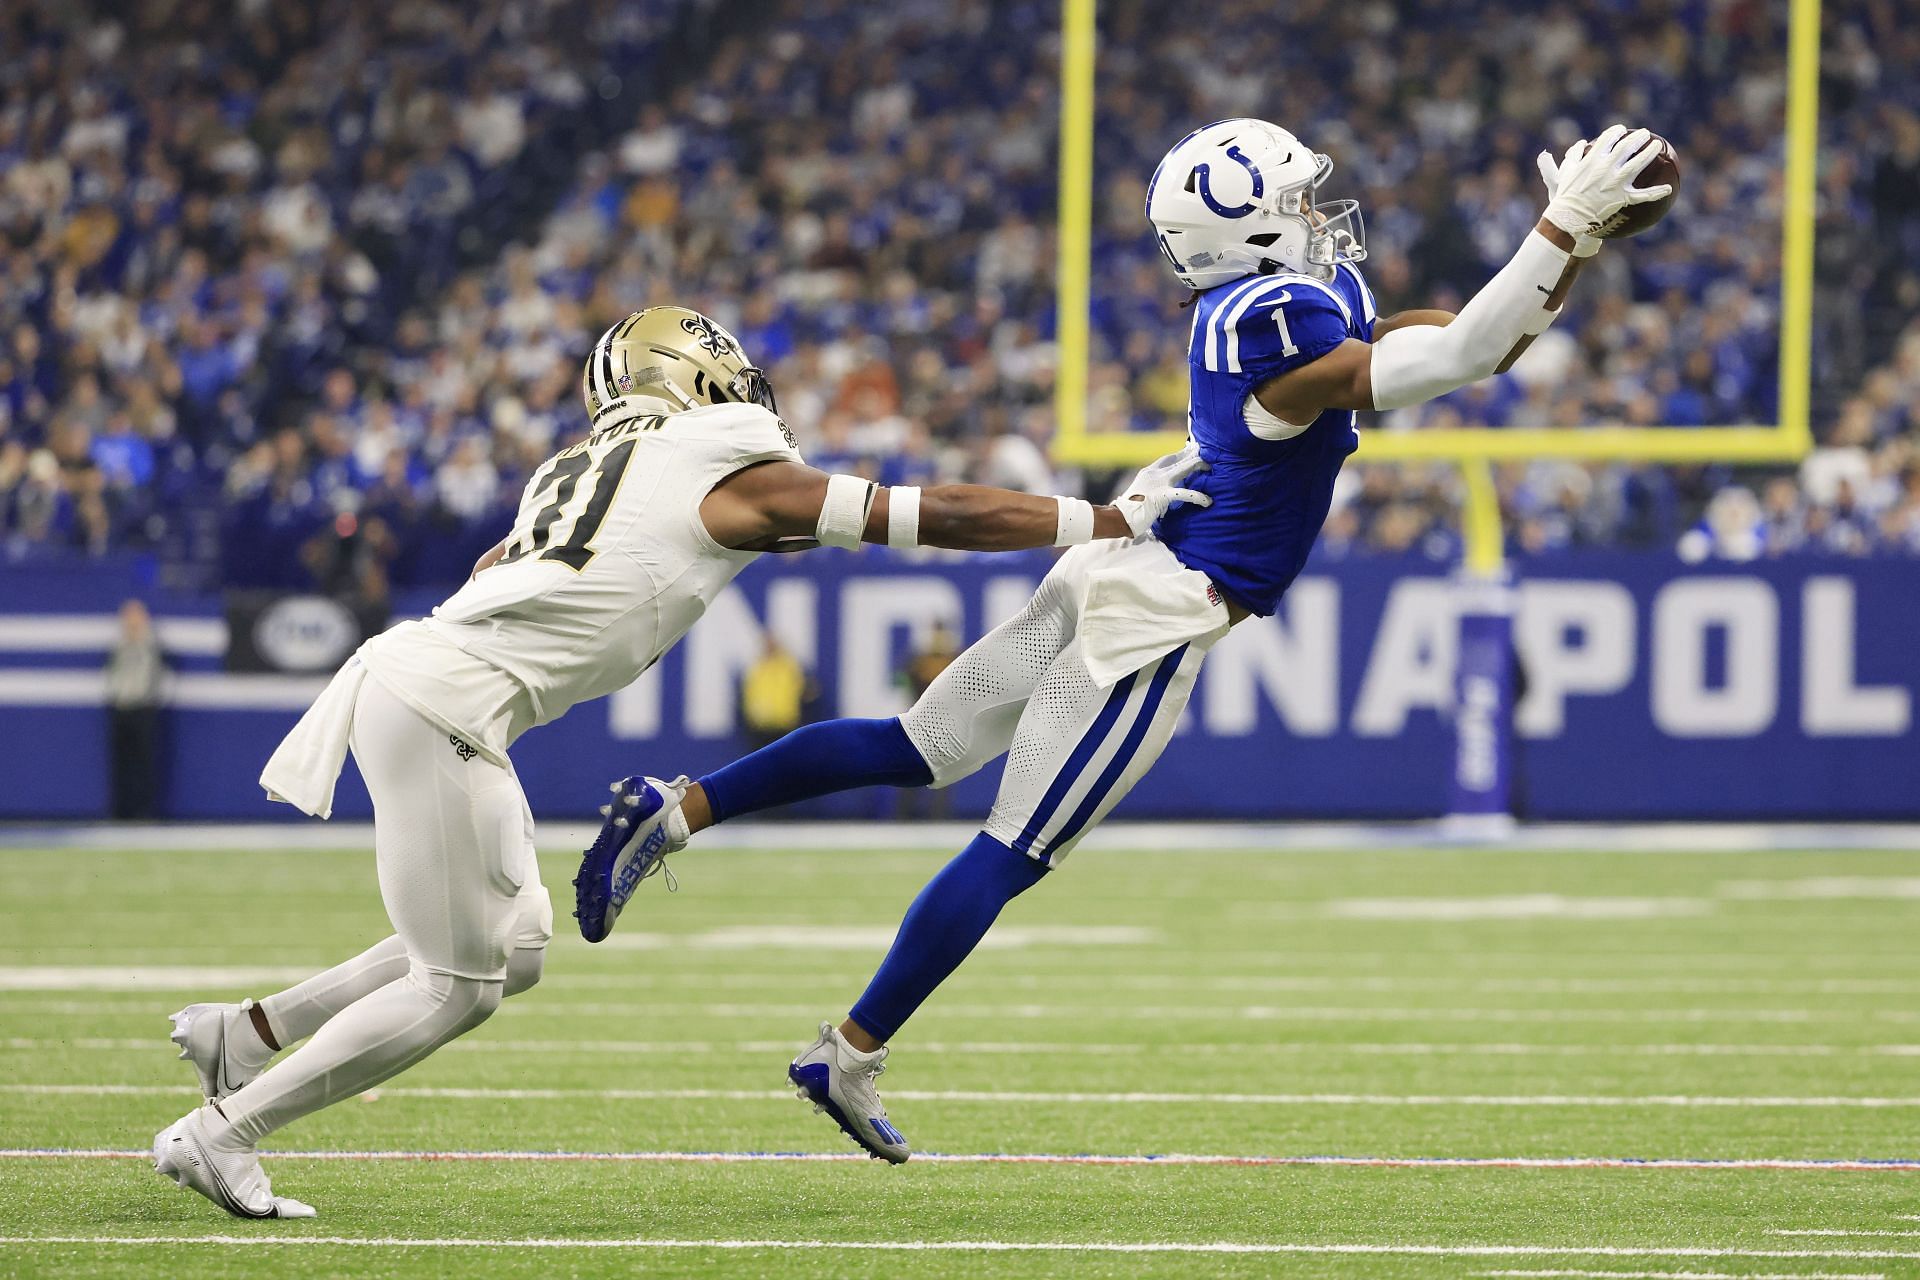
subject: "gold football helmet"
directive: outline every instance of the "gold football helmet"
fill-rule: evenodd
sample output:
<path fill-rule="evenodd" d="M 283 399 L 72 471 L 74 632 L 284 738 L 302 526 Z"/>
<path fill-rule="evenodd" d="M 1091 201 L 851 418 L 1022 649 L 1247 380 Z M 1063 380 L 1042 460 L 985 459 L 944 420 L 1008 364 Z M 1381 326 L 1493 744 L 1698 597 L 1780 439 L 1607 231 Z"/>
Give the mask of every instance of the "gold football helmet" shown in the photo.
<path fill-rule="evenodd" d="M 665 402 L 671 412 L 713 404 L 746 402 L 775 410 L 773 391 L 764 372 L 749 363 L 738 341 L 728 331 L 704 314 L 678 306 L 655 306 L 634 313 L 602 334 L 583 370 L 582 387 L 586 409 L 595 423 L 618 403 L 643 398 Z"/>

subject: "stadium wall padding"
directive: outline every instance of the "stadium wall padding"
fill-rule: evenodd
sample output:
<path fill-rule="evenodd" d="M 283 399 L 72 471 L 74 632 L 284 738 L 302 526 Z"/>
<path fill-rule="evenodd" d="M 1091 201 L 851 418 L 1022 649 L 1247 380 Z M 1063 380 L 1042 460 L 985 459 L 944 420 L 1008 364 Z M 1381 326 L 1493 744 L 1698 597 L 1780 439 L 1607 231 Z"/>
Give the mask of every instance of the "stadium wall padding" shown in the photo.
<path fill-rule="evenodd" d="M 1520 693 L 1513 719 L 1511 767 L 1516 811 L 1531 819 L 1879 819 L 1920 817 L 1920 740 L 1914 713 L 1920 673 L 1920 561 L 1807 558 L 1690 567 L 1666 555 L 1591 552 L 1522 562 L 1514 591 Z M 1247 622 L 1211 654 L 1182 729 L 1120 816 L 1254 818 L 1430 818 L 1446 808 L 1455 756 L 1449 719 L 1460 592 L 1443 568 L 1415 560 L 1317 557 L 1277 618 Z M 872 549 L 764 559 L 749 568 L 685 641 L 631 688 L 526 735 L 513 752 L 536 813 L 553 819 L 590 817 L 609 779 L 632 772 L 701 774 L 745 749 L 735 729 L 736 681 L 770 627 L 817 672 L 820 714 L 888 715 L 905 705 L 897 675 L 915 635 L 943 616 L 969 639 L 1019 605 L 1050 563 L 1045 555 L 908 557 Z M 97 682 L 118 601 L 152 579 L 136 565 L 112 561 L 93 571 L 0 570 L 0 819 L 99 818 L 107 810 L 106 731 Z M 297 818 L 264 799 L 255 782 L 261 763 L 322 682 L 320 677 L 224 673 L 222 601 L 148 592 L 176 671 L 167 722 L 166 816 L 183 819 Z M 896 795 L 868 792 L 801 807 L 804 816 L 885 817 L 901 811 Z M 993 799 L 995 768 L 954 788 L 952 814 L 981 815 Z M 365 817 L 367 796 L 350 766 L 336 812 Z M 396 599 L 396 618 L 424 612 L 433 596 Z"/>

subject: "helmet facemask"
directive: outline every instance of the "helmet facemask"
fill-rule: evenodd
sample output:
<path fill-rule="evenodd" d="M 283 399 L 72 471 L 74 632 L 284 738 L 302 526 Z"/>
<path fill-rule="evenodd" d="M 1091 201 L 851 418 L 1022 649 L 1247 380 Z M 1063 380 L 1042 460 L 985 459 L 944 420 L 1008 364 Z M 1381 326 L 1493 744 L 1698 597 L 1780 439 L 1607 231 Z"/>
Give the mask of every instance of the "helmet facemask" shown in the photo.
<path fill-rule="evenodd" d="M 778 413 L 773 387 L 765 371 L 758 367 L 749 365 L 738 372 L 729 380 L 728 389 L 731 396 L 735 401 L 758 404 L 771 412 Z"/>
<path fill-rule="evenodd" d="M 1363 261 L 1367 255 L 1363 220 L 1358 201 L 1352 198 L 1321 203 L 1315 199 L 1318 189 L 1332 173 L 1333 163 L 1324 153 L 1314 153 L 1316 172 L 1310 180 L 1279 188 L 1260 202 L 1261 211 L 1270 216 L 1290 216 L 1300 219 L 1307 227 L 1306 265 L 1317 273 L 1330 273 L 1339 263 Z"/>

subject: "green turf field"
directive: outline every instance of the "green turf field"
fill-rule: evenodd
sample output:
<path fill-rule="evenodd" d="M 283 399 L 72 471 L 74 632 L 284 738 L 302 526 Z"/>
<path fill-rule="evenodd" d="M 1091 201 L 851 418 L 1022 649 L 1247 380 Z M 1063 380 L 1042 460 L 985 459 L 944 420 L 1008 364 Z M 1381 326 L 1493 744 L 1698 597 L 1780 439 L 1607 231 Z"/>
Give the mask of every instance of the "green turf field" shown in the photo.
<path fill-rule="evenodd" d="M 269 1162 L 277 1189 L 318 1206 L 318 1221 L 241 1223 L 156 1177 L 144 1159 L 43 1150 L 136 1151 L 194 1102 L 190 1071 L 172 1058 L 164 1015 L 189 999 L 259 995 L 384 933 L 369 853 L 0 852 L 8 922 L 0 962 L 0 1275 L 843 1275 L 1920 1276 L 1920 1170 L 1753 1167 L 1755 1161 L 1920 1162 L 1920 856 L 1908 854 L 1112 853 L 1092 841 L 1062 874 L 1012 905 L 991 942 L 901 1035 L 885 1082 L 893 1118 L 922 1154 L 1246 1157 L 1242 1163 L 869 1162 L 783 1088 L 785 1057 L 855 996 L 937 853 L 688 853 L 673 897 L 652 881 L 611 944 L 588 948 L 563 917 L 543 984 L 409 1075 L 276 1136 Z M 373 1159 L 371 1153 L 807 1153 L 813 1161 Z M 572 860 L 556 852 L 542 866 L 557 903 L 568 902 Z M 1676 1167 L 1577 1167 L 1570 1159 L 1691 1161 Z M 1254 1163 L 1327 1155 L 1350 1163 Z"/>

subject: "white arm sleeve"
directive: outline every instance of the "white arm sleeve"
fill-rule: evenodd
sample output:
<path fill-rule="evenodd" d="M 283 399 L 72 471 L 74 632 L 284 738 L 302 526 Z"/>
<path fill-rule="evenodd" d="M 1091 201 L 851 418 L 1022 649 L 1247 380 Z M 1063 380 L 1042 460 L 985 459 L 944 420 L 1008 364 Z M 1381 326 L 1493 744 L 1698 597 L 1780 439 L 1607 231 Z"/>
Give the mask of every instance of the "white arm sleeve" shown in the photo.
<path fill-rule="evenodd" d="M 1375 409 L 1390 410 L 1422 403 L 1492 375 L 1521 339 L 1545 331 L 1558 313 L 1543 306 L 1567 266 L 1569 255 L 1537 232 L 1530 232 L 1512 260 L 1483 287 L 1447 326 L 1411 326 L 1388 333 L 1371 346 L 1371 380 Z"/>
<path fill-rule="evenodd" d="M 834 474 L 829 477 L 826 495 L 816 527 L 816 539 L 821 545 L 850 549 L 857 548 L 860 544 L 877 487 L 865 478 L 844 474 Z"/>

